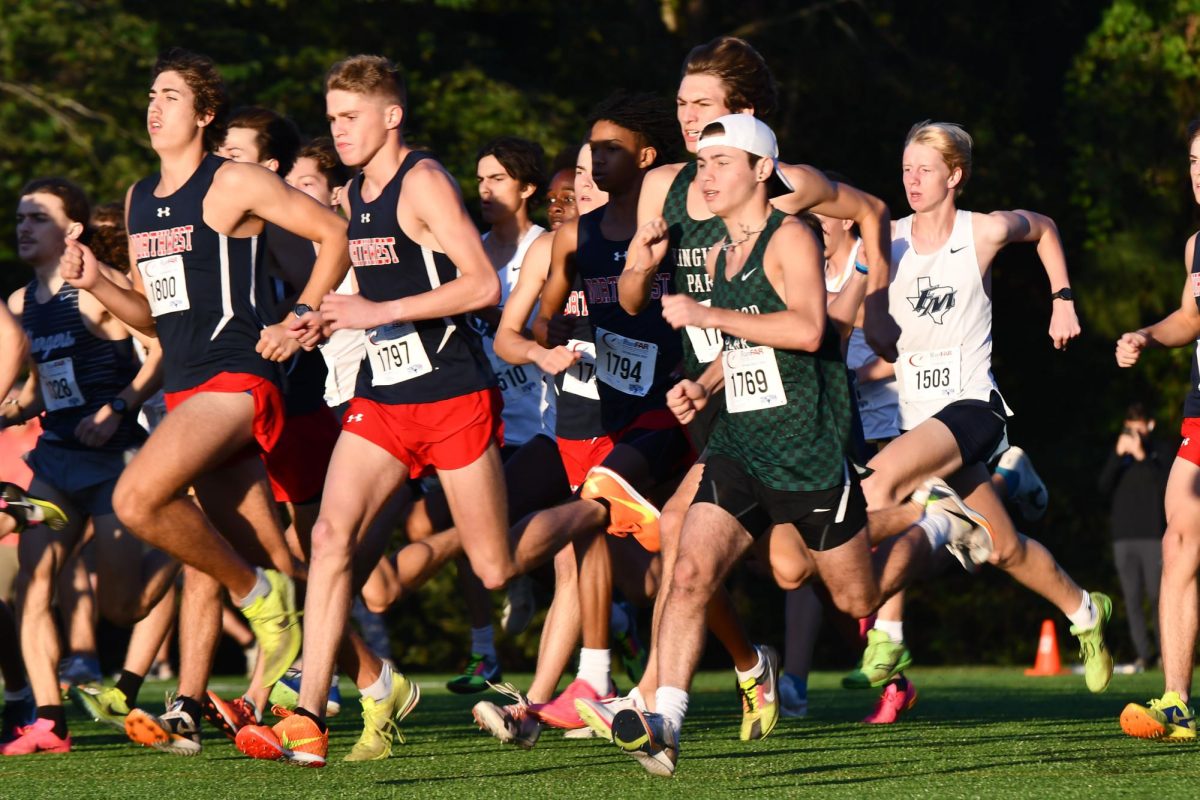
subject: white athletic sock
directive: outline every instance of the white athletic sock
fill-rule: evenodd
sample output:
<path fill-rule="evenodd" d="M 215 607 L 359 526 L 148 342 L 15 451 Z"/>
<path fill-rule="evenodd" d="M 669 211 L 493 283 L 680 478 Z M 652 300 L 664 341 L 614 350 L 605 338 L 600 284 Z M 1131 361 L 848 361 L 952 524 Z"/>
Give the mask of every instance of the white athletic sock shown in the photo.
<path fill-rule="evenodd" d="M 362 696 L 371 698 L 377 702 L 382 702 L 387 700 L 392 690 L 392 682 L 393 672 L 389 662 L 383 661 L 379 677 L 370 685 L 360 690 Z"/>
<path fill-rule="evenodd" d="M 611 605 L 610 622 L 610 637 L 618 637 L 623 635 L 629 630 L 629 617 L 624 608 L 621 604 L 614 603 Z"/>
<path fill-rule="evenodd" d="M 483 627 L 471 629 L 471 652 L 480 655 L 490 656 L 494 659 L 496 655 L 494 640 L 494 633 L 492 625 L 488 625 Z"/>
<path fill-rule="evenodd" d="M 672 723 L 677 733 L 680 731 L 688 708 L 689 696 L 687 692 L 673 687 L 662 686 L 657 689 L 655 696 L 657 713 Z"/>
<path fill-rule="evenodd" d="M 1082 590 L 1082 601 L 1080 607 L 1073 613 L 1067 616 L 1072 625 L 1082 630 L 1086 630 L 1095 626 L 1098 620 L 1098 611 L 1092 602 L 1090 595 L 1086 590 Z"/>
<path fill-rule="evenodd" d="M 612 685 L 610 674 L 611 670 L 611 655 L 609 649 L 601 649 L 581 648 L 577 678 L 587 681 L 597 693 L 602 697 L 610 693 Z"/>
<path fill-rule="evenodd" d="M 243 609 L 247 607 L 257 599 L 267 596 L 270 592 L 270 585 L 265 575 L 264 569 L 256 568 L 256 581 L 255 585 L 248 595 L 239 600 L 235 598 L 235 603 L 238 607 Z"/>
<path fill-rule="evenodd" d="M 645 700 L 640 691 L 640 687 L 634 686 L 626 697 L 635 703 L 636 707 L 642 710 L 647 710 L 647 706 Z"/>
<path fill-rule="evenodd" d="M 735 668 L 736 677 L 739 684 L 749 679 L 760 677 L 765 669 L 765 661 L 763 657 L 762 651 L 756 648 L 757 661 L 751 669 L 744 672 Z"/>
<path fill-rule="evenodd" d="M 877 618 L 873 626 L 874 629 L 887 633 L 892 642 L 898 644 L 903 642 L 903 620 L 886 620 Z"/>
<path fill-rule="evenodd" d="M 916 523 L 925 533 L 930 543 L 931 549 L 935 551 L 945 546 L 948 542 L 951 528 L 950 520 L 942 514 L 926 514 Z"/>

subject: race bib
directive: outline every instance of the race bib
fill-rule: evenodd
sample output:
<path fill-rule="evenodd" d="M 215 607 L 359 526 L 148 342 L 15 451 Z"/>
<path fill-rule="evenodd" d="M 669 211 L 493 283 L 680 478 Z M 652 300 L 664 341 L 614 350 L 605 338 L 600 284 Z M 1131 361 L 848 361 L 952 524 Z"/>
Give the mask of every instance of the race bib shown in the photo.
<path fill-rule="evenodd" d="M 655 344 L 629 338 L 598 328 L 596 332 L 596 373 L 599 380 L 624 393 L 640 397 L 646 396 L 653 382 L 658 348 Z"/>
<path fill-rule="evenodd" d="M 392 385 L 430 373 L 433 369 L 418 333 L 412 323 L 391 323 L 367 330 L 367 351 L 371 366 L 373 386 L 385 386 Z"/>
<path fill-rule="evenodd" d="M 766 346 L 751 347 L 724 351 L 722 362 L 727 408 L 730 413 L 742 413 L 786 405 L 787 401 L 774 349 Z"/>
<path fill-rule="evenodd" d="M 72 358 L 68 357 L 38 364 L 38 372 L 45 406 L 48 411 L 52 412 L 84 405 L 85 399 L 77 383 L 74 371 Z"/>
<path fill-rule="evenodd" d="M 184 270 L 182 255 L 177 254 L 138 262 L 138 267 L 143 279 L 144 290 L 154 317 L 190 309 L 190 304 Z"/>
<path fill-rule="evenodd" d="M 593 343 L 575 339 L 570 339 L 566 345 L 568 350 L 580 353 L 580 358 L 571 366 L 563 372 L 563 391 L 594 400 L 600 400 L 596 380 L 596 349 Z"/>
<path fill-rule="evenodd" d="M 723 333 L 717 328 L 700 328 L 686 325 L 685 330 L 697 359 L 702 364 L 707 364 L 713 361 L 720 353 L 723 345 Z M 705 306 L 711 306 L 711 299 L 700 302 Z"/>
<path fill-rule="evenodd" d="M 958 347 L 935 350 L 903 353 L 897 363 L 902 367 L 902 392 L 905 398 L 911 400 L 939 399 L 956 397 L 960 394 L 961 374 L 961 351 Z"/>
<path fill-rule="evenodd" d="M 490 362 L 497 379 L 499 388 L 505 399 L 506 405 L 514 404 L 536 393 L 540 393 L 540 372 L 536 366 L 531 364 L 521 365 L 511 365 L 495 354 L 490 341 L 486 349 Z"/>

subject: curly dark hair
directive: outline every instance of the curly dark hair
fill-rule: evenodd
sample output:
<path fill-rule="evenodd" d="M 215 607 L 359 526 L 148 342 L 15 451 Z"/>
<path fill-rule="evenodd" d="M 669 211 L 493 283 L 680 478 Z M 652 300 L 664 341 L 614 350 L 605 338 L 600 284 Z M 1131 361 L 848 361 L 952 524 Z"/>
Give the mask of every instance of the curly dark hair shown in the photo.
<path fill-rule="evenodd" d="M 506 136 L 493 139 L 482 147 L 476 155 L 476 162 L 490 154 L 496 158 L 512 178 L 522 185 L 535 187 L 535 191 L 528 201 L 532 208 L 541 197 L 547 183 L 547 176 L 545 170 L 545 155 L 542 146 L 536 143 L 522 138 Z"/>
<path fill-rule="evenodd" d="M 673 108 L 663 97 L 650 93 L 633 93 L 618 91 L 594 107 L 587 117 L 587 125 L 589 129 L 601 120 L 611 122 L 637 135 L 641 146 L 654 147 L 657 157 L 650 168 L 673 161 L 678 138 L 678 125 Z"/>
<path fill-rule="evenodd" d="M 255 131 L 259 159 L 275 159 L 279 165 L 277 171 L 280 176 L 286 176 L 294 164 L 300 146 L 301 138 L 298 128 L 291 120 L 269 109 L 251 106 L 237 108 L 230 115 L 227 121 L 227 129 L 242 128 Z"/>
<path fill-rule="evenodd" d="M 130 266 L 124 204 L 118 200 L 95 207 L 92 213 L 90 223 L 91 235 L 89 244 L 97 259 L 110 266 L 123 272 L 128 272 Z"/>
<path fill-rule="evenodd" d="M 163 72 L 171 71 L 179 74 L 194 95 L 194 110 L 198 116 L 213 114 L 212 120 L 204 130 L 204 143 L 207 151 L 214 151 L 224 142 L 229 104 L 227 89 L 214 61 L 207 56 L 197 54 L 182 48 L 175 47 L 162 52 L 157 59 L 152 72 L 152 80 Z"/>

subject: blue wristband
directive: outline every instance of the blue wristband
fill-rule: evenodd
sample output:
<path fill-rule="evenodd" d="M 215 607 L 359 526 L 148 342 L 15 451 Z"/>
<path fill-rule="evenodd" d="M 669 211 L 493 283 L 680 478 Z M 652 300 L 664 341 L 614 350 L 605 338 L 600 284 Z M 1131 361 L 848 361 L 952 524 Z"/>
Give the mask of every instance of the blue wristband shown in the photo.
<path fill-rule="evenodd" d="M 855 261 L 854 265 L 855 269 L 859 274 L 866 275 L 870 272 L 867 267 L 859 262 Z"/>

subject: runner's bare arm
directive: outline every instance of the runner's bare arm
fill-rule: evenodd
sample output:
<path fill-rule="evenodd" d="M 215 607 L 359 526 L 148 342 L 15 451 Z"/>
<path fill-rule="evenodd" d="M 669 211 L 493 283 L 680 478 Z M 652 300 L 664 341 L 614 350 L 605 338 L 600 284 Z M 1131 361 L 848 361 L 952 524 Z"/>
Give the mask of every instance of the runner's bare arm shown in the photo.
<path fill-rule="evenodd" d="M 834 323 L 842 339 L 848 337 L 853 331 L 860 307 L 865 297 L 867 285 L 867 276 L 855 269 L 851 274 L 849 279 L 843 288 L 827 306 L 827 315 Z"/>
<path fill-rule="evenodd" d="M 1116 359 L 1119 366 L 1130 367 L 1137 363 L 1143 350 L 1151 347 L 1170 348 L 1190 345 L 1200 338 L 1200 310 L 1197 306 L 1196 295 L 1192 279 L 1193 257 L 1197 234 L 1193 234 L 1186 243 L 1184 258 L 1187 275 L 1182 289 L 1180 307 L 1160 321 L 1144 328 L 1123 334 L 1117 342 Z"/>
<path fill-rule="evenodd" d="M 793 193 L 772 199 L 772 205 L 790 214 L 808 210 L 830 217 L 853 220 L 858 224 L 863 242 L 863 260 L 869 268 L 882 267 L 886 275 L 890 262 L 890 212 L 882 200 L 847 184 L 829 181 L 820 171 L 810 166 L 781 164 L 780 168 L 795 188 Z"/>
<path fill-rule="evenodd" d="M 982 270 L 986 273 L 996 253 L 1008 243 L 1019 242 L 1036 242 L 1038 255 L 1046 272 L 1052 293 L 1071 286 L 1064 251 L 1056 223 L 1047 216 L 1027 210 L 996 211 L 986 215 L 975 214 L 978 259 Z M 1064 349 L 1069 341 L 1080 335 L 1081 330 L 1073 301 L 1054 299 L 1052 303 L 1052 312 L 1049 335 L 1057 349 Z"/>
<path fill-rule="evenodd" d="M 29 354 L 30 345 L 24 331 L 15 317 L 6 306 L 0 306 L 0 401 L 7 397 L 12 389 Z"/>
<path fill-rule="evenodd" d="M 666 252 L 666 241 L 658 249 L 650 247 L 650 243 L 656 241 L 642 236 L 647 224 L 661 218 L 670 187 L 683 164 L 672 164 L 658 167 L 650 171 L 644 178 L 638 200 L 638 231 L 630 245 L 624 268 L 618 282 L 618 295 L 621 306 L 629 314 L 638 314 L 649 300 L 653 283 L 658 270 L 658 266 Z"/>
<path fill-rule="evenodd" d="M 561 337 L 551 334 L 551 321 L 561 316 L 576 276 L 576 267 L 574 258 L 578 243 L 578 218 L 566 223 L 555 232 L 549 268 L 537 317 L 533 324 L 533 334 L 538 343 L 546 349 L 565 343 L 556 340 Z"/>
<path fill-rule="evenodd" d="M 782 224 L 771 240 L 765 253 L 763 269 L 776 291 L 786 301 L 787 311 L 762 314 L 748 314 L 737 310 L 703 306 L 688 297 L 675 295 L 663 298 L 664 316 L 673 327 L 680 328 L 689 325 L 706 328 L 717 328 L 729 335 L 774 348 L 815 352 L 820 346 L 824 334 L 826 319 L 821 251 L 813 234 L 801 224 L 793 221 Z"/>
<path fill-rule="evenodd" d="M 545 283 L 548 272 L 554 233 L 547 232 L 534 241 L 523 259 L 517 282 L 502 312 L 494 343 L 494 350 L 499 357 L 512 364 L 536 363 L 542 370 L 550 374 L 556 374 L 574 363 L 581 356 L 562 347 L 544 348 L 531 338 L 525 324 L 536 305 Z"/>

